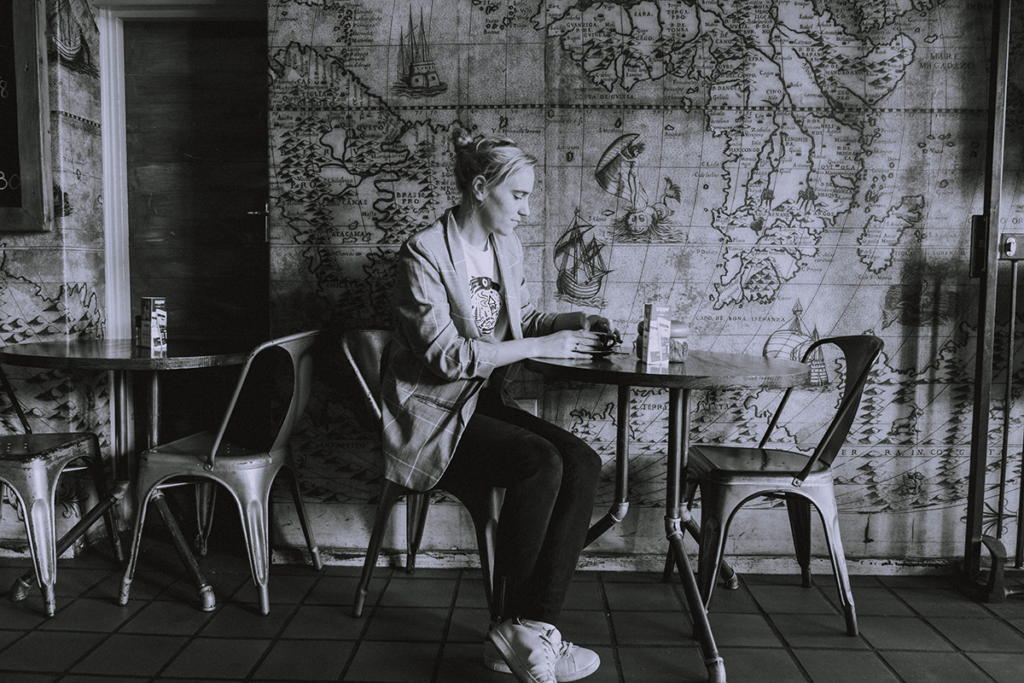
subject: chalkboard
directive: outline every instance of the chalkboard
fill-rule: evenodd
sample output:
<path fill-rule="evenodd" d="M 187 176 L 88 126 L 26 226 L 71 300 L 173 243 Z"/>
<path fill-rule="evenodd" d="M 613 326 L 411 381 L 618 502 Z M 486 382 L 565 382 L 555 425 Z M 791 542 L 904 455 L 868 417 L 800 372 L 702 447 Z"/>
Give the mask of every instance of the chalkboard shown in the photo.
<path fill-rule="evenodd" d="M 0 0 L 0 231 L 42 231 L 51 229 L 53 221 L 53 197 L 49 134 L 49 90 L 46 51 L 44 3 L 40 0 Z"/>
<path fill-rule="evenodd" d="M 19 148 L 16 70 L 16 60 L 14 40 L 14 0 L 0 0 L 0 207 L 9 208 L 22 208 L 21 185 L 21 169 Z"/>

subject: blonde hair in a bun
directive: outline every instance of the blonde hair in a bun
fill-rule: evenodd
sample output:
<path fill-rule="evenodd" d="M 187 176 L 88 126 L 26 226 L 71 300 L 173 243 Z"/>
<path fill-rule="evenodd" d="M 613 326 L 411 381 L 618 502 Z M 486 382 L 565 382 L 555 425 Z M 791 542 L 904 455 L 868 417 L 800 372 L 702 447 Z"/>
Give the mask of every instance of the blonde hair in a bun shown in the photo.
<path fill-rule="evenodd" d="M 537 159 L 519 148 L 513 140 L 502 136 L 486 135 L 473 136 L 468 130 L 457 124 L 452 127 L 451 135 L 454 151 L 454 174 L 457 187 L 463 195 L 464 200 L 471 199 L 472 183 L 477 176 L 484 177 L 484 187 L 488 191 L 501 184 L 507 177 L 523 168 L 537 166 Z"/>
<path fill-rule="evenodd" d="M 460 125 L 457 124 L 452 127 L 451 135 L 453 146 L 457 153 L 461 149 L 471 145 L 473 141 L 473 137 L 471 133 Z"/>

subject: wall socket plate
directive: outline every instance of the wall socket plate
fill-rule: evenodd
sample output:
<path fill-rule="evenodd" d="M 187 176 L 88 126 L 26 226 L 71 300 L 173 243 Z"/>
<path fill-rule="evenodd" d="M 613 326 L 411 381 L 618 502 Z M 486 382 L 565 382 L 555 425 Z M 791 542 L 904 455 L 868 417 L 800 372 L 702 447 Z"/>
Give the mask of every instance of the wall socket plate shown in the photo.
<path fill-rule="evenodd" d="M 1024 260 L 1024 233 L 1005 233 L 1000 235 L 998 256 L 999 260 L 1007 260 L 1011 261 Z"/>

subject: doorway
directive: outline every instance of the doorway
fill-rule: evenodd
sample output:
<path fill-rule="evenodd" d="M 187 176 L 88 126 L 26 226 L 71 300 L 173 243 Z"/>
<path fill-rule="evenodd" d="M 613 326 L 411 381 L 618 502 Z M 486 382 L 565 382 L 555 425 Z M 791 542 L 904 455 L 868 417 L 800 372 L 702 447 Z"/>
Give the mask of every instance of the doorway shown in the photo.
<path fill-rule="evenodd" d="M 169 341 L 184 340 L 253 345 L 269 334 L 269 248 L 265 229 L 269 179 L 267 137 L 267 29 L 265 21 L 163 20 L 125 19 L 123 23 L 129 276 L 131 315 L 139 314 L 141 297 L 157 296 L 166 298 Z M 237 367 L 163 374 L 162 441 L 213 426 L 237 375 Z"/>

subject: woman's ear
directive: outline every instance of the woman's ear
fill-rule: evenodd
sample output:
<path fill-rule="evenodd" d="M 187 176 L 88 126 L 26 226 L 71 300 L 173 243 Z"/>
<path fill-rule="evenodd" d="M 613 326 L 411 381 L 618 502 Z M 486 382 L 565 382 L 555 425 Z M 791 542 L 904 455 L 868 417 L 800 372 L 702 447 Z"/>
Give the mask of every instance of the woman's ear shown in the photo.
<path fill-rule="evenodd" d="M 474 199 L 478 202 L 482 202 L 487 194 L 486 181 L 483 175 L 478 175 L 471 181 L 471 192 Z"/>

